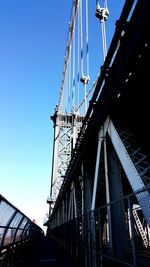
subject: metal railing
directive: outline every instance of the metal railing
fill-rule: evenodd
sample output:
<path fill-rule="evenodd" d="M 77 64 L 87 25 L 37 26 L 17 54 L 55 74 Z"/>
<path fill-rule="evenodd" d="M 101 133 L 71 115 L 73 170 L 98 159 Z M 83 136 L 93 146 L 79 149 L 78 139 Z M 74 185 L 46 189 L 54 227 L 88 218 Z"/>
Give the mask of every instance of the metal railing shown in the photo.
<path fill-rule="evenodd" d="M 79 266 L 94 267 L 101 266 L 99 267 L 104 267 L 111 263 L 121 266 L 149 266 L 150 262 L 150 227 L 147 223 L 144 217 L 141 209 L 137 201 L 137 195 L 142 196 L 144 191 L 149 191 L 150 188 L 144 188 L 137 192 L 126 196 L 103 206 L 82 216 L 55 227 L 51 221 L 51 235 L 70 256 L 77 262 Z M 121 216 L 117 215 L 118 207 L 121 208 Z M 119 238 L 116 238 L 117 234 Z"/>
<path fill-rule="evenodd" d="M 16 265 L 11 265 L 16 259 L 17 258 L 21 258 L 26 253 L 25 250 L 27 250 L 30 246 L 32 242 L 36 239 L 40 238 L 44 234 L 42 229 L 37 225 L 33 222 L 18 209 L 14 206 L 7 200 L 1 195 L 0 196 L 0 266 L 14 266 Z"/>

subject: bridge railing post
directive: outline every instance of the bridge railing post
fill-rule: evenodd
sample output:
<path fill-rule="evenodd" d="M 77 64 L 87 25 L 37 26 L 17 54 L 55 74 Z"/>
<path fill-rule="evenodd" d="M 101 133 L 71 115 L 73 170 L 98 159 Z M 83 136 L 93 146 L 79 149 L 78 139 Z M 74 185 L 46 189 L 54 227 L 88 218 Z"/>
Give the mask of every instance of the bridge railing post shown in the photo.
<path fill-rule="evenodd" d="M 93 211 L 91 211 L 90 218 L 90 224 L 91 236 L 90 234 L 91 238 L 91 244 L 92 254 L 91 252 L 92 260 L 92 267 L 97 267 L 97 261 L 96 246 L 96 225 L 95 216 L 95 212 Z"/>
<path fill-rule="evenodd" d="M 103 267 L 103 263 L 102 248 L 102 234 L 101 219 L 101 212 L 100 214 L 101 210 L 102 209 L 98 209 L 98 214 L 97 218 L 98 224 L 98 233 L 99 247 L 99 257 L 100 267 Z"/>
<path fill-rule="evenodd" d="M 89 213 L 88 213 L 83 216 L 84 230 L 84 266 L 87 267 L 91 266 L 90 261 L 90 220 Z"/>

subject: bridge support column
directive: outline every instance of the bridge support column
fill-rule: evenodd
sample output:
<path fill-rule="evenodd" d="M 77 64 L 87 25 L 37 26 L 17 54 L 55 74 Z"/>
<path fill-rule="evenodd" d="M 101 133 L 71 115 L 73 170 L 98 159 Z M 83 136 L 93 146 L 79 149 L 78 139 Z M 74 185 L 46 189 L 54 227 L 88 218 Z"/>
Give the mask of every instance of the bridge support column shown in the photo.
<path fill-rule="evenodd" d="M 103 134 L 104 136 L 103 129 L 104 128 L 100 129 L 98 136 L 98 140 L 97 151 L 96 159 L 95 172 L 93 184 L 92 202 L 91 205 L 91 216 L 90 220 L 91 226 L 91 230 L 92 248 L 92 266 L 95 267 L 97 266 L 97 262 L 96 247 L 96 235 L 95 220 L 95 216 L 94 212 L 96 199 L 97 188 L 99 172 L 100 164 L 101 149 L 103 140 Z"/>
<path fill-rule="evenodd" d="M 90 241 L 91 243 L 90 230 L 91 230 L 90 227 L 91 227 L 90 222 L 90 213 L 89 213 L 91 209 L 91 205 L 92 191 L 92 183 L 90 175 L 87 170 L 84 170 L 84 216 L 85 220 L 83 220 L 84 234 L 84 255 L 85 261 L 84 259 L 85 265 L 85 267 L 91 267 L 91 263 L 90 248 L 91 246 Z M 84 166 L 86 167 L 85 164 Z"/>
<path fill-rule="evenodd" d="M 123 200 L 113 204 L 110 206 L 111 210 L 111 219 L 112 235 L 113 255 L 118 258 L 122 259 L 127 257 L 127 229 L 125 213 L 125 206 Z M 121 166 L 115 151 L 110 141 L 108 143 L 107 141 L 108 147 L 108 158 L 109 180 L 110 194 L 110 198 L 111 202 L 121 198 L 123 197 L 123 192 L 121 176 Z"/>
<path fill-rule="evenodd" d="M 112 253 L 112 226 L 111 209 L 110 205 L 109 204 L 111 200 L 110 197 L 110 187 L 109 183 L 108 168 L 108 159 L 107 152 L 106 141 L 106 137 L 105 135 L 104 144 L 104 156 L 105 178 L 106 194 L 107 211 L 108 225 L 109 243 L 110 253 Z"/>
<path fill-rule="evenodd" d="M 90 178 L 90 176 L 88 172 L 85 172 L 84 179 L 84 214 L 90 211 L 91 209 L 91 201 L 92 191 L 91 193 L 92 187 L 92 182 Z"/>

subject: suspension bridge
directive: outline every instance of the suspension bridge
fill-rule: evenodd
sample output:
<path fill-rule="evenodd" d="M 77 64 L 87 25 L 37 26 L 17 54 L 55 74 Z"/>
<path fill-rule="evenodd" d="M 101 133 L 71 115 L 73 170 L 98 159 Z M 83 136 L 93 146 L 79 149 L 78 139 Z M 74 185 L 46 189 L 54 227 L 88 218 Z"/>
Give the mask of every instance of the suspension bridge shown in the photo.
<path fill-rule="evenodd" d="M 54 124 L 54 134 L 52 172 L 50 188 L 50 195 L 47 201 L 49 208 L 49 214 L 46 222 L 47 230 L 44 248 L 47 252 L 46 258 L 39 259 L 38 264 L 35 249 L 37 240 L 43 240 L 43 234 L 40 228 L 14 207 L 1 196 L 0 208 L 9 209 L 7 220 L 2 220 L 0 228 L 1 238 L 1 252 L 0 265 L 5 266 L 30 266 L 25 259 L 27 247 L 34 248 L 34 260 L 32 257 L 32 266 L 36 261 L 37 266 L 62 266 L 60 261 L 55 261 L 63 251 L 70 261 L 65 261 L 64 266 L 104 267 L 113 264 L 117 266 L 150 266 L 150 163 L 149 94 L 148 90 L 149 82 L 149 67 L 150 37 L 149 33 L 150 23 L 150 0 L 125 0 L 120 15 L 116 20 L 113 37 L 107 48 L 107 23 L 111 15 L 109 11 L 109 1 L 96 1 L 95 10 L 90 12 L 90 0 L 74 0 L 72 6 L 65 57 L 58 102 L 54 113 L 51 117 Z M 94 45 L 94 40 L 90 40 L 90 13 L 95 14 L 95 18 L 100 25 L 102 60 L 99 64 L 97 70 L 94 64 L 98 57 L 96 50 L 90 51 L 90 41 Z M 55 254 L 58 249 L 59 255 Z"/>

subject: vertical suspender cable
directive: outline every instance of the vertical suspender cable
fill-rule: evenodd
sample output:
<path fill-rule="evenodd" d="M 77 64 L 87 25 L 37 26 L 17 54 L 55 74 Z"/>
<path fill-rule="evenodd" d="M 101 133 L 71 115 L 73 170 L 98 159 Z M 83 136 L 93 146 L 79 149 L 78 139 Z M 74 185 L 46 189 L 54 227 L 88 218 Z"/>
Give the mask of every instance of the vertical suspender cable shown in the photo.
<path fill-rule="evenodd" d="M 104 4 L 105 14 L 106 17 L 104 17 L 103 29 L 104 41 L 104 49 L 105 53 L 104 51 L 105 55 L 105 56 L 104 60 L 106 58 L 107 54 L 107 49 L 106 34 L 106 29 L 105 25 L 106 23 L 105 22 L 108 14 L 107 1 L 108 0 L 104 0 Z"/>
<path fill-rule="evenodd" d="M 66 52 L 65 59 L 64 69 L 63 72 L 61 85 L 59 95 L 58 106 L 58 110 L 62 109 L 61 108 L 62 96 L 64 89 L 64 81 L 66 76 L 66 72 L 69 59 L 70 53 L 70 47 L 72 42 L 74 26 L 75 26 L 75 22 L 78 6 L 78 1 L 80 0 L 74 0 L 73 5 L 73 7 L 71 19 L 69 33 L 69 37 L 68 39 Z"/>
<path fill-rule="evenodd" d="M 81 75 L 83 75 L 83 38 L 82 33 L 83 29 L 82 24 L 82 0 L 80 0 L 79 7 L 79 9 L 80 13 L 79 11 L 80 15 L 80 42 L 81 56 Z"/>
<path fill-rule="evenodd" d="M 70 64 L 69 69 L 69 97 L 70 111 L 71 109 L 71 83 L 72 69 L 72 55 L 71 57 L 72 53 L 72 45 L 70 48 L 70 62 L 69 66 Z"/>
<path fill-rule="evenodd" d="M 105 0 L 104 2 L 104 6 L 102 9 L 100 6 L 99 1 L 96 1 L 96 18 L 97 16 L 100 20 L 101 25 L 102 37 L 102 44 L 103 54 L 104 62 L 107 54 L 106 36 L 105 25 L 105 21 L 106 21 L 109 14 L 109 12 L 107 6 L 107 0 Z"/>
<path fill-rule="evenodd" d="M 78 71 L 77 84 L 78 91 L 77 94 L 77 106 L 79 106 L 79 91 L 80 77 L 80 63 L 79 65 L 80 57 L 80 22 L 79 9 L 78 11 L 78 45 L 77 49 L 78 53 L 77 51 L 78 55 L 78 65 L 77 63 L 78 67 Z"/>
<path fill-rule="evenodd" d="M 104 5 L 104 6 L 107 10 L 107 0 L 105 0 Z"/>
<path fill-rule="evenodd" d="M 68 66 L 66 72 L 65 85 L 65 113 L 67 113 L 67 106 L 68 92 Z"/>
<path fill-rule="evenodd" d="M 84 114 L 86 114 L 87 106 L 87 100 L 86 91 L 86 87 L 89 81 L 89 54 L 88 39 L 88 0 L 86 0 L 86 75 L 84 81 Z"/>
<path fill-rule="evenodd" d="M 103 54 L 104 62 L 107 54 L 106 37 L 105 24 L 105 22 L 103 19 L 101 22 L 102 36 L 102 40 Z"/>
<path fill-rule="evenodd" d="M 68 62 L 68 82 L 67 80 L 68 84 L 68 97 L 67 101 L 68 107 L 68 112 L 69 110 L 70 96 L 70 59 Z"/>
<path fill-rule="evenodd" d="M 86 75 L 90 76 L 89 75 L 89 51 L 88 36 L 88 0 L 86 0 Z"/>
<path fill-rule="evenodd" d="M 74 113 L 75 107 L 75 28 L 74 26 L 73 41 L 73 60 L 72 65 L 73 63 L 72 74 L 72 83 L 73 81 L 72 88 L 72 110 Z"/>
<path fill-rule="evenodd" d="M 80 81 L 83 83 L 84 87 L 84 115 L 86 112 L 87 107 L 86 103 L 87 99 L 85 98 L 87 98 L 86 93 L 86 85 L 88 84 L 89 80 L 89 57 L 88 40 L 88 0 L 86 0 L 85 5 L 86 3 L 86 11 L 85 9 L 86 15 L 86 20 L 85 24 L 86 28 L 86 74 L 85 76 L 83 70 L 84 72 L 83 60 L 84 56 L 83 55 L 83 46 L 82 29 L 82 0 L 81 0 L 80 5 L 80 35 L 81 51 L 81 77 Z"/>

